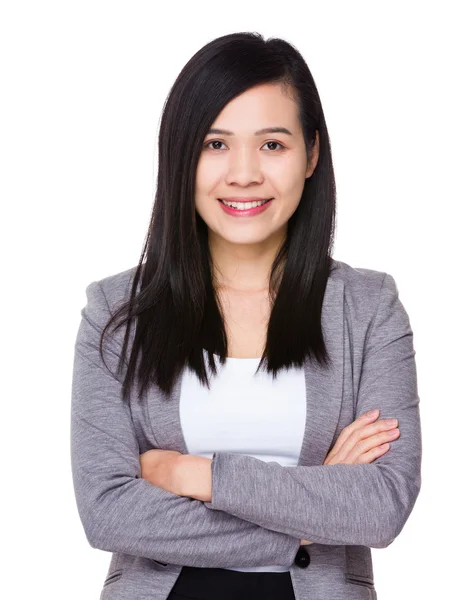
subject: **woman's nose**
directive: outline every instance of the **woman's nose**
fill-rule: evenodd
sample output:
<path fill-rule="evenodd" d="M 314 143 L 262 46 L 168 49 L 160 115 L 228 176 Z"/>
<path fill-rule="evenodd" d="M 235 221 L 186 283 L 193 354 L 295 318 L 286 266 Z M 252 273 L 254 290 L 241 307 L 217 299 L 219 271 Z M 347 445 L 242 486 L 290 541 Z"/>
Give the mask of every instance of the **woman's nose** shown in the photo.
<path fill-rule="evenodd" d="M 244 186 L 254 182 L 259 183 L 262 181 L 262 172 L 260 162 L 253 152 L 245 150 L 238 151 L 234 151 L 232 156 L 228 160 L 226 179 L 226 184 L 235 183 Z"/>

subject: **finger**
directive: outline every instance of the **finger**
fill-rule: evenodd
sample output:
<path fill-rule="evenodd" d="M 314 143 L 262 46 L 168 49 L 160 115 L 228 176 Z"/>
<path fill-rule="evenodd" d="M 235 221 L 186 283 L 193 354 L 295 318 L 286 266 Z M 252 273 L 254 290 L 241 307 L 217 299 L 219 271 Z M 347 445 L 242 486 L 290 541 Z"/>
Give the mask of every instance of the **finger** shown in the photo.
<path fill-rule="evenodd" d="M 383 455 L 388 451 L 390 447 L 390 443 L 384 443 L 373 448 L 359 455 L 352 454 L 342 459 L 337 455 L 333 456 L 329 461 L 323 464 L 369 464 L 378 458 Z"/>
<path fill-rule="evenodd" d="M 378 458 L 383 455 L 388 451 L 390 447 L 390 443 L 386 443 L 371 449 L 367 452 L 358 457 L 357 464 L 369 464 Z"/>
<path fill-rule="evenodd" d="M 354 429 L 341 447 L 338 452 L 339 459 L 345 460 L 345 459 L 353 461 L 361 454 L 367 451 L 373 447 L 378 446 L 387 441 L 396 439 L 397 433 L 392 436 L 389 434 L 397 424 L 397 418 L 390 424 L 388 420 L 381 420 L 370 424 L 366 424 L 360 428 Z"/>
<path fill-rule="evenodd" d="M 366 438 L 364 437 L 359 438 L 353 445 L 351 438 L 346 444 L 344 449 L 348 449 L 351 445 L 351 449 L 342 457 L 351 462 L 355 462 L 361 455 L 371 450 L 380 446 L 385 443 L 398 437 L 399 433 L 399 429 L 392 429 L 388 431 L 382 431 L 374 435 L 372 435 Z"/>
<path fill-rule="evenodd" d="M 381 422 L 370 423 L 376 416 L 369 417 L 366 414 L 361 416 L 343 430 L 342 431 L 332 451 L 336 454 L 339 461 L 344 460 L 349 457 L 349 455 L 359 441 L 372 435 L 382 427 Z"/>
<path fill-rule="evenodd" d="M 331 450 L 331 452 L 338 453 L 342 447 L 351 435 L 356 431 L 365 427 L 369 423 L 375 420 L 379 415 L 378 409 L 375 414 L 369 416 L 365 413 L 361 415 L 351 423 L 343 429 L 338 438 L 335 444 Z"/>

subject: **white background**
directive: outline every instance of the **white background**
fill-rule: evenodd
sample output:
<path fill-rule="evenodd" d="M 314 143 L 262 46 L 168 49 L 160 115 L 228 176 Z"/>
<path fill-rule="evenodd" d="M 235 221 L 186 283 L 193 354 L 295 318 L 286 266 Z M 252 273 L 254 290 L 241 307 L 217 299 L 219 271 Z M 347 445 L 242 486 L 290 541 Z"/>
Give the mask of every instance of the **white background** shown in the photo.
<path fill-rule="evenodd" d="M 332 145 L 338 191 L 338 214 L 335 258 L 353 265 L 392 273 L 414 330 L 423 436 L 423 488 L 409 520 L 391 547 L 372 550 L 379 600 L 468 597 L 471 592 L 472 499 L 465 486 L 472 481 L 471 302 L 471 168 L 472 160 L 471 21 L 467 16 L 468 2 L 336 2 L 130 2 L 97 0 L 76 2 L 3 2 L 0 14 L 1 86 L 1 188 L 3 409 L 2 588 L 12 586 L 7 598 L 98 599 L 111 554 L 89 547 L 77 513 L 70 470 L 70 400 L 73 346 L 88 283 L 134 266 L 138 262 L 150 216 L 155 187 L 158 121 L 165 97 L 182 67 L 198 49 L 215 37 L 238 31 L 258 31 L 266 37 L 279 35 L 297 46 L 310 66 L 321 97 Z"/>

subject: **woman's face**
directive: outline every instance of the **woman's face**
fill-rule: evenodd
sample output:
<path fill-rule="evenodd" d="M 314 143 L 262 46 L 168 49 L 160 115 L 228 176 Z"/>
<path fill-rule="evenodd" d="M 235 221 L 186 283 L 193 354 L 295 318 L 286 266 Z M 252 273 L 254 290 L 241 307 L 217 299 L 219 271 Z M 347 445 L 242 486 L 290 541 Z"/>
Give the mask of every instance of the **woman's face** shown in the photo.
<path fill-rule="evenodd" d="M 279 84 L 270 83 L 254 87 L 230 101 L 219 114 L 205 138 L 196 173 L 196 210 L 209 228 L 209 240 L 241 245 L 262 244 L 272 238 L 285 238 L 287 223 L 299 204 L 306 178 L 312 175 L 318 159 L 318 133 L 311 162 L 307 162 L 306 151 L 296 103 L 284 93 L 284 88 Z M 225 211 L 219 199 L 236 198 L 242 199 L 254 197 L 271 200 L 263 211 L 250 215 L 230 209 L 232 214 Z M 259 132 L 266 128 L 283 128 L 288 131 Z M 212 132 L 215 128 L 221 132 Z"/>

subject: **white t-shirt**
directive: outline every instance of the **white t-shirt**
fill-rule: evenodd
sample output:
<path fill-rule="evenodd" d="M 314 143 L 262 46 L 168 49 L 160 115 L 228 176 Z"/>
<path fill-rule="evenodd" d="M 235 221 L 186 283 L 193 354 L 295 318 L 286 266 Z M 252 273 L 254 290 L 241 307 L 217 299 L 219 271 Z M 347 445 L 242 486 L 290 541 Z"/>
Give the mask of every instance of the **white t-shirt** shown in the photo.
<path fill-rule="evenodd" d="M 261 358 L 227 358 L 225 366 L 220 364 L 220 359 L 215 355 L 218 374 L 210 379 L 210 390 L 201 384 L 197 376 L 188 369 L 184 369 L 180 398 L 180 417 L 184 438 L 190 454 L 211 458 L 216 451 L 237 453 L 251 456 L 267 462 L 274 461 L 283 466 L 297 466 L 306 424 L 306 398 L 305 375 L 303 367 L 280 371 L 276 380 L 263 370 L 254 375 Z M 269 565 L 249 568 L 235 567 L 231 570 L 250 572 L 269 571 L 288 571 L 290 567 Z"/>

